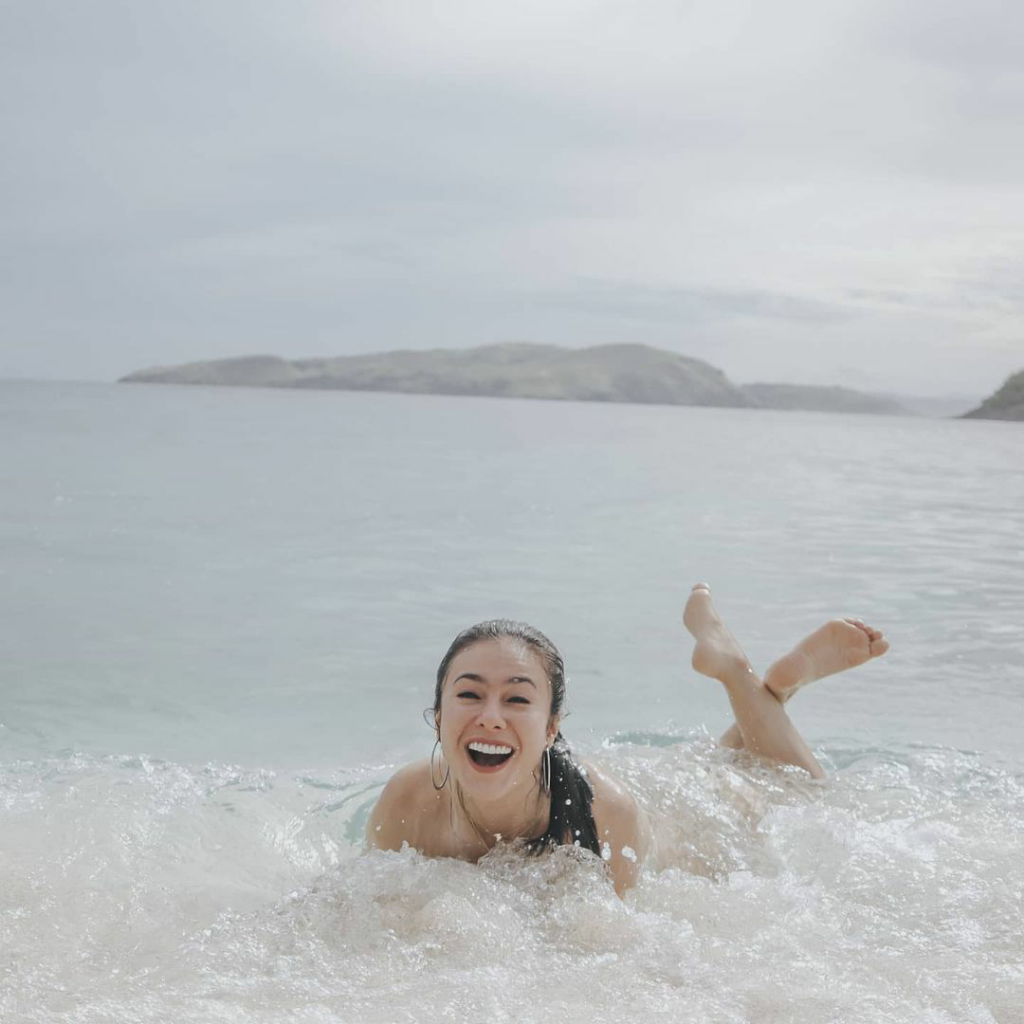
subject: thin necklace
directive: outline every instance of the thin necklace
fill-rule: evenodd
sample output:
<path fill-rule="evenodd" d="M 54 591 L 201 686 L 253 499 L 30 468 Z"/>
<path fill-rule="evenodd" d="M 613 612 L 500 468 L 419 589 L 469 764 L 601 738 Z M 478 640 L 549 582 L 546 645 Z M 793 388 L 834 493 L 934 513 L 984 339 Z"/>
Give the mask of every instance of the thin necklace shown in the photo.
<path fill-rule="evenodd" d="M 460 787 L 456 783 L 458 802 L 463 814 L 478 838 L 482 846 L 487 850 L 491 848 L 487 843 L 471 814 L 466 806 Z"/>
<path fill-rule="evenodd" d="M 475 821 L 463 804 L 463 809 L 466 817 L 481 843 L 486 849 L 490 849 Z"/>
<path fill-rule="evenodd" d="M 473 817 L 466 806 L 464 799 L 461 792 L 461 788 L 458 789 L 458 802 L 466 818 L 480 842 L 488 851 L 492 848 L 494 844 L 488 845 L 488 844 Z M 504 837 L 501 833 L 493 833 L 496 841 Z M 511 841 L 519 838 L 526 833 L 520 833 L 511 837 Z M 530 827 L 526 832 L 533 831 Z"/>

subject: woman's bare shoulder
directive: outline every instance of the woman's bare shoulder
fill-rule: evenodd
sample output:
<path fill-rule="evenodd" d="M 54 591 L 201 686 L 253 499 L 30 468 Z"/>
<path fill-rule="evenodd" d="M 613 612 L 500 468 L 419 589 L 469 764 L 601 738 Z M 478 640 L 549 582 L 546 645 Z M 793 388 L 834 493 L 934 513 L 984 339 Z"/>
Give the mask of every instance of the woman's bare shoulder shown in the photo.
<path fill-rule="evenodd" d="M 633 793 L 627 784 L 605 768 L 585 759 L 581 764 L 592 787 L 594 793 L 593 806 L 595 817 L 603 815 L 625 823 L 639 817 L 640 809 Z"/>
<path fill-rule="evenodd" d="M 366 841 L 368 846 L 389 850 L 400 850 L 404 843 L 419 849 L 427 830 L 426 826 L 438 810 L 444 798 L 431 783 L 429 758 L 405 766 L 396 772 L 386 784 L 367 822 Z"/>
<path fill-rule="evenodd" d="M 629 787 L 614 775 L 588 761 L 582 763 L 593 788 L 593 815 L 599 842 L 603 851 L 602 855 L 609 865 L 616 888 L 620 895 L 634 884 L 650 845 L 650 830 L 646 816 Z"/>

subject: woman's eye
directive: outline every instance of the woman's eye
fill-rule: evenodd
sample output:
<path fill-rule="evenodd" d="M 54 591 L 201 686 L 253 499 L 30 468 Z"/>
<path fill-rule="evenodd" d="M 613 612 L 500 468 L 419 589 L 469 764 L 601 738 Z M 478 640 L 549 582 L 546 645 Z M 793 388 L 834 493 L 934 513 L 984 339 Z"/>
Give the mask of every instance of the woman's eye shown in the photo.
<path fill-rule="evenodd" d="M 509 703 L 516 703 L 529 704 L 530 702 L 527 698 L 520 696 L 514 696 L 509 698 Z"/>
<path fill-rule="evenodd" d="M 466 698 L 479 699 L 479 695 L 474 692 L 470 691 L 464 691 L 457 694 L 458 698 Z"/>

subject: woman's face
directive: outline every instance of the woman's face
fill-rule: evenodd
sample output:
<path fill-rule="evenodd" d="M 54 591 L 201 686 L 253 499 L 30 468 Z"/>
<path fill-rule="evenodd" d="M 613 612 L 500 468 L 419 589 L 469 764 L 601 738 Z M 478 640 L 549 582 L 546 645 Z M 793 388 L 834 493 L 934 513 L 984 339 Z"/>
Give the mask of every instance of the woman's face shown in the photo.
<path fill-rule="evenodd" d="M 557 721 L 550 719 L 551 687 L 541 659 L 529 645 L 510 637 L 472 643 L 453 659 L 442 686 L 440 715 L 438 721 L 442 748 L 453 778 L 468 793 L 483 799 L 499 799 L 518 790 L 524 794 L 539 782 L 541 755 L 557 734 Z"/>

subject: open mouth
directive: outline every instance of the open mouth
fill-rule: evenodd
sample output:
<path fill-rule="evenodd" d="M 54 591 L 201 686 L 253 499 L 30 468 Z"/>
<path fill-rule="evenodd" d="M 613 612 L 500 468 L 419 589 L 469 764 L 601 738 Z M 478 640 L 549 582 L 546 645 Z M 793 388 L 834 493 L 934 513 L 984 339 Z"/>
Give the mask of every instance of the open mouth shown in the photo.
<path fill-rule="evenodd" d="M 471 760 L 481 768 L 497 768 L 506 762 L 513 755 L 513 748 L 502 744 L 489 744 L 474 741 L 469 744 L 467 749 Z"/>

